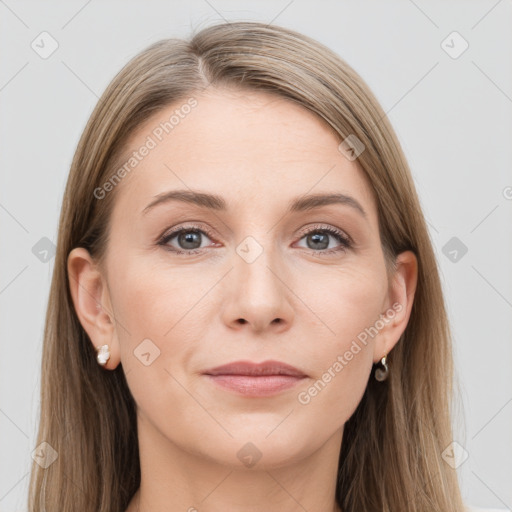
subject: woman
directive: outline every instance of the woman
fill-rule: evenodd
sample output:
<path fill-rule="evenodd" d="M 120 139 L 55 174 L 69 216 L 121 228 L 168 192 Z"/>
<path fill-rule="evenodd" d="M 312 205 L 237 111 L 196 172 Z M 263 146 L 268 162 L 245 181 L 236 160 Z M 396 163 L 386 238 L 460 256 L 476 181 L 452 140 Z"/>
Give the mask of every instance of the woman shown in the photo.
<path fill-rule="evenodd" d="M 54 457 L 33 463 L 29 510 L 152 512 L 182 510 L 463 512 L 456 472 L 442 457 L 451 442 L 452 355 L 449 327 L 434 253 L 411 175 L 399 143 L 381 107 L 365 83 L 343 60 L 319 43 L 291 30 L 257 23 L 238 22 L 207 27 L 188 41 L 170 39 L 155 43 L 130 61 L 108 86 L 86 126 L 71 167 L 61 213 L 56 260 L 46 322 L 42 368 L 41 418 L 38 441 Z"/>

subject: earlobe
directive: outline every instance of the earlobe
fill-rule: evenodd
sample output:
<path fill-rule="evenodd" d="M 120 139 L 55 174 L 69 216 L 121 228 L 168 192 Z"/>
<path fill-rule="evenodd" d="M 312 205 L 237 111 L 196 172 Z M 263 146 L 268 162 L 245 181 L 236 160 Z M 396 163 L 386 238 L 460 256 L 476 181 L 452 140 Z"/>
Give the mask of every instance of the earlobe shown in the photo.
<path fill-rule="evenodd" d="M 381 360 L 384 355 L 389 354 L 400 338 L 407 326 L 410 316 L 414 299 L 417 283 L 418 262 L 415 254 L 411 251 L 406 251 L 399 254 L 396 259 L 396 270 L 389 285 L 388 296 L 388 308 L 383 315 L 388 317 L 388 322 L 378 337 L 375 348 L 374 359 L 375 363 Z"/>
<path fill-rule="evenodd" d="M 108 289 L 101 272 L 86 249 L 80 247 L 74 249 L 69 253 L 67 263 L 70 291 L 77 316 L 82 326 L 87 333 L 95 349 L 95 358 L 98 349 L 104 345 L 108 345 L 110 356 L 103 366 L 108 369 L 114 369 L 120 361 L 118 342 Z M 101 364 L 99 358 L 97 363 Z"/>

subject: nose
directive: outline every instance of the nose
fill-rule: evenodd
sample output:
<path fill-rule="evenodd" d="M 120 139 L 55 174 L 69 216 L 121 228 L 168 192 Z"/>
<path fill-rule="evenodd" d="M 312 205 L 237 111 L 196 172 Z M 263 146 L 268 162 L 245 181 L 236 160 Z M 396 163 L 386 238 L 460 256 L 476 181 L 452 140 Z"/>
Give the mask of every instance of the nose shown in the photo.
<path fill-rule="evenodd" d="M 270 330 L 274 333 L 282 332 L 290 328 L 293 318 L 293 309 L 291 301 L 293 296 L 291 289 L 286 285 L 286 271 L 282 263 L 268 251 L 264 250 L 256 260 L 250 263 L 235 253 L 233 257 L 234 267 L 227 277 L 229 281 L 226 288 L 226 298 L 224 302 L 223 319 L 226 325 L 233 329 L 248 329 L 258 334 Z"/>

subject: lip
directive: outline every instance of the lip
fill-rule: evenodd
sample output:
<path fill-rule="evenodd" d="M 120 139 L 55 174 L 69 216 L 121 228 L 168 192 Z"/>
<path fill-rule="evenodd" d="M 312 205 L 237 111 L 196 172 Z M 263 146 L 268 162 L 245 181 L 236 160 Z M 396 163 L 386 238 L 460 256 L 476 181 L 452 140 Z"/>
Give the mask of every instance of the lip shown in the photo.
<path fill-rule="evenodd" d="M 303 379 L 308 376 L 297 368 L 282 362 L 269 360 L 261 363 L 255 363 L 248 361 L 238 361 L 206 370 L 203 374 L 216 384 L 226 389 L 245 396 L 261 397 L 274 395 L 278 393 L 294 386 Z"/>
<path fill-rule="evenodd" d="M 286 363 L 273 360 L 268 360 L 260 363 L 254 363 L 250 361 L 237 361 L 213 368 L 205 371 L 204 373 L 208 375 L 233 375 L 256 376 L 283 375 L 297 377 L 304 377 L 308 376 L 298 369 Z"/>

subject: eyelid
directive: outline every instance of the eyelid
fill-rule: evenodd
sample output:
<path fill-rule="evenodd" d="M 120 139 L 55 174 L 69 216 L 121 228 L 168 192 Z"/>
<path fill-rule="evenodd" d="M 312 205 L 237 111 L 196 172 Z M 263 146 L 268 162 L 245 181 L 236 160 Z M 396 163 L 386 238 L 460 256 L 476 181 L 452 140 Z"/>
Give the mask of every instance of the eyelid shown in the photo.
<path fill-rule="evenodd" d="M 171 228 L 167 228 L 162 234 L 157 237 L 157 241 L 160 241 L 182 231 L 190 230 L 191 231 L 193 230 L 202 231 L 206 234 L 211 238 L 215 237 L 214 236 L 212 230 L 200 223 L 194 223 L 192 220 L 191 223 L 186 222 L 178 225 Z"/>
<path fill-rule="evenodd" d="M 339 248 L 317 251 L 309 250 L 320 255 L 328 255 L 341 249 L 347 250 L 353 247 L 354 242 L 351 236 L 342 229 L 327 224 L 315 223 L 315 224 L 306 226 L 300 229 L 298 233 L 299 241 L 308 234 L 317 231 L 324 231 L 332 235 L 341 239 L 341 247 Z M 189 223 L 180 224 L 172 228 L 165 230 L 156 240 L 157 245 L 167 246 L 167 242 L 176 235 L 184 231 L 197 231 L 202 232 L 216 244 L 215 236 L 209 228 L 200 223 Z M 196 254 L 203 251 L 208 247 L 193 249 L 184 249 L 170 248 L 169 251 L 179 255 Z"/>
<path fill-rule="evenodd" d="M 314 223 L 316 224 L 306 226 L 299 231 L 301 237 L 313 231 L 331 231 L 335 232 L 345 239 L 352 245 L 354 244 L 354 241 L 350 235 L 345 231 L 332 225 L 319 223 Z"/>

